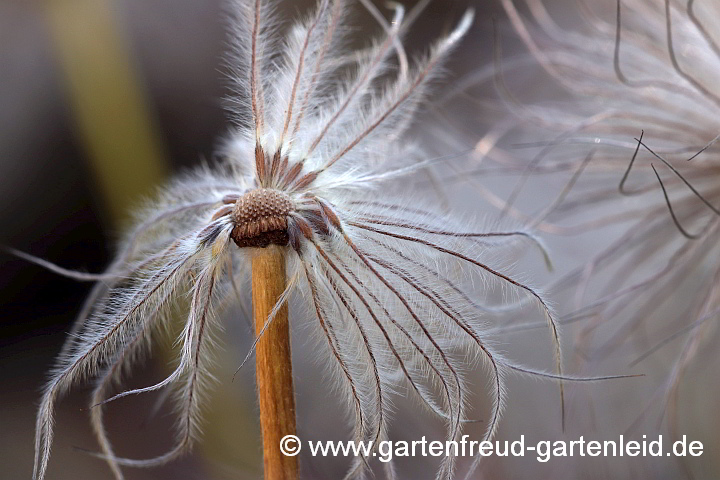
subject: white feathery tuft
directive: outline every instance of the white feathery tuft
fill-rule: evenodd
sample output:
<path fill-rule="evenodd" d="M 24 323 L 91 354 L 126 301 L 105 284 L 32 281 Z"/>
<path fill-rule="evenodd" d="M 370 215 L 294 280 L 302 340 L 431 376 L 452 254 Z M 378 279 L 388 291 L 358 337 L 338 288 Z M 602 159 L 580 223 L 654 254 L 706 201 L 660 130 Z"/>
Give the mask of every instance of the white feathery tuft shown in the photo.
<path fill-rule="evenodd" d="M 235 0 L 233 50 L 229 62 L 234 83 L 231 112 L 238 125 L 224 146 L 224 162 L 176 181 L 138 216 L 137 227 L 129 234 L 116 259 L 92 293 L 47 383 L 37 420 L 34 480 L 44 480 L 52 443 L 54 404 L 69 388 L 92 376 L 99 379 L 92 397 L 92 424 L 104 457 L 118 480 L 122 478 L 120 466 L 148 467 L 169 462 L 187 451 L 200 432 L 200 408 L 210 380 L 209 367 L 213 333 L 220 329 L 214 312 L 224 300 L 236 301 L 236 280 L 247 277 L 251 250 L 277 244 L 286 252 L 289 286 L 274 311 L 293 294 L 304 297 L 321 343 L 318 351 L 333 374 L 333 387 L 344 393 L 354 417 L 354 439 L 378 442 L 388 437 L 393 397 L 403 387 L 446 423 L 446 440 L 459 439 L 465 423 L 469 385 L 466 362 L 480 360 L 490 370 L 492 409 L 488 415 L 485 439 L 494 436 L 506 400 L 505 375 L 514 371 L 561 381 L 575 379 L 563 376 L 558 326 L 552 309 L 536 288 L 516 277 L 498 252 L 520 243 L 546 251 L 532 233 L 521 228 L 495 231 L 478 228 L 478 222 L 461 220 L 422 200 L 423 192 L 413 190 L 411 179 L 425 158 L 422 149 L 404 139 L 409 123 L 445 60 L 471 27 L 474 13 L 468 10 L 448 36 L 437 41 L 426 56 L 394 72 L 394 56 L 403 65 L 407 60 L 401 41 L 404 10 L 395 5 L 393 23 L 384 25 L 385 35 L 356 55 L 348 55 L 343 40 L 347 1 L 323 0 L 282 39 L 273 1 Z M 155 390 L 175 385 L 178 420 L 176 444 L 169 452 L 145 461 L 116 456 L 103 426 L 102 405 L 122 396 Z M 484 319 L 503 309 L 484 304 L 496 285 L 527 299 L 503 306 L 509 312 L 532 302 L 549 325 L 557 364 L 555 375 L 514 364 L 497 352 Z M 179 342 L 182 348 L 176 371 L 157 385 L 108 397 L 113 383 L 145 352 L 153 336 L 167 327 L 169 306 L 186 293 L 192 299 Z M 371 458 L 357 458 L 349 468 L 347 478 L 365 477 Z M 453 477 L 455 459 L 451 456 L 442 460 L 437 479 Z"/>

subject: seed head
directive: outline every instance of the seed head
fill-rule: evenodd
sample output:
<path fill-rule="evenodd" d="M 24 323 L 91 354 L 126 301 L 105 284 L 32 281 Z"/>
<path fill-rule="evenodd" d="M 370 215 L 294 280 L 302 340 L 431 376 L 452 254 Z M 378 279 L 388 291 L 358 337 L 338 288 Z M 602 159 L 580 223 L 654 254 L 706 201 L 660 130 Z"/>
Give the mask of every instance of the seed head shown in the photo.
<path fill-rule="evenodd" d="M 538 139 L 540 148 L 530 163 L 516 164 L 517 172 L 559 172 L 570 179 L 565 197 L 536 225 L 546 231 L 605 239 L 605 245 L 587 257 L 585 262 L 556 283 L 556 291 L 569 291 L 581 308 L 569 318 L 588 318 L 578 337 L 584 340 L 578 346 L 590 363 L 628 355 L 630 366 L 641 365 L 644 371 L 662 366 L 653 395 L 638 391 L 642 410 L 633 426 L 645 419 L 655 429 L 667 415 L 671 434 L 677 434 L 678 394 L 683 374 L 694 364 L 705 365 L 712 361 L 699 355 L 703 344 L 708 354 L 714 347 L 708 343 L 720 312 L 720 129 L 720 53 L 718 39 L 720 8 L 718 1 L 618 0 L 579 3 L 578 13 L 586 22 L 561 27 L 540 1 L 532 1 L 532 17 L 524 18 L 512 0 L 502 0 L 509 17 L 533 58 L 512 59 L 501 66 L 505 76 L 534 63 L 567 92 L 555 109 L 548 101 L 537 105 L 520 104 L 510 93 L 508 100 L 522 126 L 511 133 Z M 676 346 L 672 369 L 660 355 L 671 355 Z M 659 465 L 654 461 L 647 471 L 656 471 Z"/>
<path fill-rule="evenodd" d="M 289 196 L 281 191 L 273 189 L 262 188 L 249 191 L 236 200 L 231 214 L 234 227 L 231 233 L 231 237 L 238 247 L 265 247 L 271 244 L 283 246 L 288 245 L 289 239 L 287 230 L 288 226 L 288 217 L 294 210 L 293 202 Z"/>
<path fill-rule="evenodd" d="M 354 417 L 354 438 L 379 444 L 386 436 L 396 393 L 400 387 L 446 423 L 446 440 L 459 439 L 465 423 L 469 390 L 465 364 L 479 361 L 490 367 L 492 407 L 486 417 L 486 439 L 496 432 L 505 399 L 504 373 L 509 370 L 563 381 L 558 327 L 548 303 L 536 288 L 515 278 L 498 252 L 524 241 L 543 248 L 537 238 L 521 227 L 490 231 L 422 200 L 427 193 L 414 187 L 413 175 L 434 162 L 412 140 L 408 128 L 438 69 L 472 24 L 473 12 L 467 12 L 448 36 L 436 42 L 427 55 L 410 66 L 400 40 L 405 29 L 403 8 L 395 2 L 393 22 L 381 21 L 386 35 L 360 52 L 347 53 L 342 28 L 349 2 L 324 0 L 280 42 L 270 1 L 236 1 L 234 53 L 229 63 L 235 87 L 232 112 L 236 121 L 219 164 L 174 182 L 140 217 L 104 278 L 94 289 L 47 383 L 38 415 L 34 480 L 44 480 L 52 441 L 54 404 L 60 395 L 88 376 L 100 377 L 93 395 L 92 423 L 104 457 L 118 479 L 122 478 L 121 465 L 145 467 L 167 463 L 185 453 L 199 435 L 201 404 L 213 364 L 210 358 L 211 339 L 218 330 L 216 311 L 238 300 L 235 286 L 246 277 L 253 248 L 279 247 L 286 259 L 288 286 L 254 342 L 258 341 L 276 313 L 293 296 L 307 303 L 312 316 L 306 319 L 292 315 L 292 322 L 306 322 L 318 340 L 315 351 L 332 374 L 331 387 L 343 394 Z M 177 441 L 168 453 L 144 461 L 115 456 L 103 425 L 102 405 L 124 396 L 170 387 L 177 387 Z M 523 309 L 528 302 L 510 300 L 504 306 L 490 304 L 491 285 L 507 286 L 539 309 L 550 330 L 557 373 L 533 370 L 503 358 L 491 340 L 484 319 Z M 112 385 L 170 319 L 171 306 L 182 296 L 190 298 L 176 370 L 159 384 L 110 396 Z M 360 457 L 350 465 L 348 477 L 363 477 L 372 458 Z M 443 458 L 437 478 L 451 478 L 454 470 L 454 456 Z M 395 56 L 400 69 L 391 68 Z"/>

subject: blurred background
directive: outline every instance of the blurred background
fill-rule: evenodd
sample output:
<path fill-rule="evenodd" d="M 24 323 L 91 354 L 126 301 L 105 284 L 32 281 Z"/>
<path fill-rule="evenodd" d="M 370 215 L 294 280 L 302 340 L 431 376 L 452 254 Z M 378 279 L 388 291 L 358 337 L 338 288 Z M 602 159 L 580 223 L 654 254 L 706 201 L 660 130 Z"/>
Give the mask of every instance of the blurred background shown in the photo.
<path fill-rule="evenodd" d="M 215 150 L 230 127 L 223 105 L 229 84 L 222 67 L 227 38 L 227 0 L 0 0 L 0 242 L 72 269 L 99 272 L 106 267 L 135 207 L 174 174 L 205 161 L 213 163 Z M 35 412 L 45 378 L 90 287 L 49 273 L 39 267 L 0 254 L 0 478 L 27 479 L 31 478 Z M 404 41 L 410 54 L 424 51 L 431 41 L 449 29 L 469 5 L 476 9 L 476 23 L 451 60 L 416 128 L 438 155 L 464 151 L 487 134 L 477 148 L 477 160 L 512 121 L 492 84 L 493 20 L 497 21 L 504 57 L 526 53 L 497 0 L 432 0 Z M 218 354 L 219 382 L 206 415 L 205 437 L 192 454 L 163 467 L 147 470 L 125 469 L 127 479 L 261 479 L 262 457 L 251 367 L 232 382 L 232 373 L 250 345 L 251 337 L 239 311 L 228 317 L 223 353 Z M 523 433 L 533 441 L 603 436 L 597 439 L 615 439 L 638 417 L 653 390 L 649 381 L 569 388 L 568 433 L 561 432 L 557 388 L 552 382 L 537 382 L 523 378 L 510 381 L 509 405 L 497 439 L 514 441 Z M 563 459 L 540 465 L 533 459 L 493 458 L 484 463 L 476 478 L 578 478 L 675 478 L 686 471 L 674 460 Z M 302 327 L 293 328 L 293 340 L 300 437 L 306 440 L 348 439 L 343 402 L 325 392 L 323 367 L 314 362 Z M 74 389 L 58 406 L 56 435 L 47 479 L 112 478 L 107 465 L 80 450 L 96 450 L 86 409 L 91 383 Z M 115 402 L 106 409 L 107 427 L 120 455 L 143 459 L 162 453 L 172 445 L 172 416 L 164 407 L 151 416 L 158 396 L 149 395 Z M 549 239 L 557 270 L 548 273 L 536 254 L 517 259 L 539 286 L 548 284 L 620 235 L 621 228 L 578 237 Z M 461 176 L 457 170 L 447 197 L 440 200 L 471 214 L 496 212 L 515 184 L 516 176 Z M 688 432 L 695 434 L 709 421 L 704 412 L 717 411 L 710 379 L 719 366 L 716 356 L 692 373 L 686 410 L 702 413 L 689 416 Z M 512 347 L 512 358 L 537 367 L 553 368 L 546 331 L 533 330 L 500 339 Z M 562 99 L 562 90 L 552 81 L 531 68 L 514 70 L 505 80 L 522 101 Z M 397 409 L 391 439 L 443 438 L 443 424 L 420 414 L 419 405 Z M 533 213 L 553 200 L 568 178 L 547 176 L 528 184 L 516 206 Z M 315 459 L 300 455 L 304 478 L 323 479 L 343 478 L 347 459 Z M 144 386 L 165 376 L 170 361 L 161 344 L 151 362 L 135 370 L 127 386 Z M 397 459 L 401 479 L 433 479 L 436 464 L 430 459 Z M 382 31 L 358 3 L 350 18 L 358 46 Z M 280 1 L 284 28 L 315 2 L 308 0 Z M 629 373 L 627 359 L 613 357 L 591 374 Z M 554 15 L 573 23 L 567 0 L 544 2 Z M 477 380 L 476 412 L 482 416 L 487 408 L 484 377 Z M 467 74 L 475 74 L 466 95 L 448 96 Z M 708 479 L 720 470 L 708 454 L 699 471 Z M 670 365 L 667 356 L 652 365 L 659 382 Z M 569 371 L 573 371 L 573 335 L 565 335 Z M 582 430 L 588 417 L 603 425 L 604 429 Z M 482 437 L 481 424 L 468 427 L 472 438 Z M 652 436 L 662 429 L 635 430 Z M 436 194 L 430 180 L 422 187 Z M 377 6 L 390 17 L 380 0 Z M 417 2 L 402 0 L 410 8 Z"/>

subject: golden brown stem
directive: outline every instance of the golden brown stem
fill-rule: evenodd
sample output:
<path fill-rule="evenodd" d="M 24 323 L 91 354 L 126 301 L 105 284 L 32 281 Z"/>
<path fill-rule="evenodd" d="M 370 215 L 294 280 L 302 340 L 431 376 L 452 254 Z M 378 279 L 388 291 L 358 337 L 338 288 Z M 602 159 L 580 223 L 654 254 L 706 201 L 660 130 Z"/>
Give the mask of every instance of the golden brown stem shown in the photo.
<path fill-rule="evenodd" d="M 283 455 L 280 449 L 280 441 L 286 435 L 296 435 L 295 409 L 292 373 L 288 309 L 286 304 L 279 311 L 259 341 L 256 348 L 256 374 L 263 442 L 265 480 L 296 480 L 298 476 L 297 458 Z M 257 249 L 252 261 L 252 291 L 253 311 L 256 335 L 260 333 L 270 313 L 285 289 L 285 262 L 283 248 L 271 244 L 268 248 Z"/>

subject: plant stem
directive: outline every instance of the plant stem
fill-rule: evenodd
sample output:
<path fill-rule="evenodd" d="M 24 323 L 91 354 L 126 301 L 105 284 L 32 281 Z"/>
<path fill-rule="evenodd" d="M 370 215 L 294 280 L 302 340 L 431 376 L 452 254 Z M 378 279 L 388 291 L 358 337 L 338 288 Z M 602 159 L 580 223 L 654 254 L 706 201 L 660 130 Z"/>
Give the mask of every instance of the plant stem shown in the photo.
<path fill-rule="evenodd" d="M 292 373 L 288 308 L 286 303 L 279 311 L 256 346 L 256 376 L 263 444 L 264 464 L 264 480 L 296 480 L 298 476 L 297 458 L 293 456 L 284 456 L 280 450 L 280 441 L 286 435 L 296 435 L 295 409 Z M 279 246 L 272 245 L 257 250 L 252 261 L 252 293 L 253 311 L 256 335 L 262 330 L 273 308 L 285 289 L 285 262 L 283 250 Z"/>

